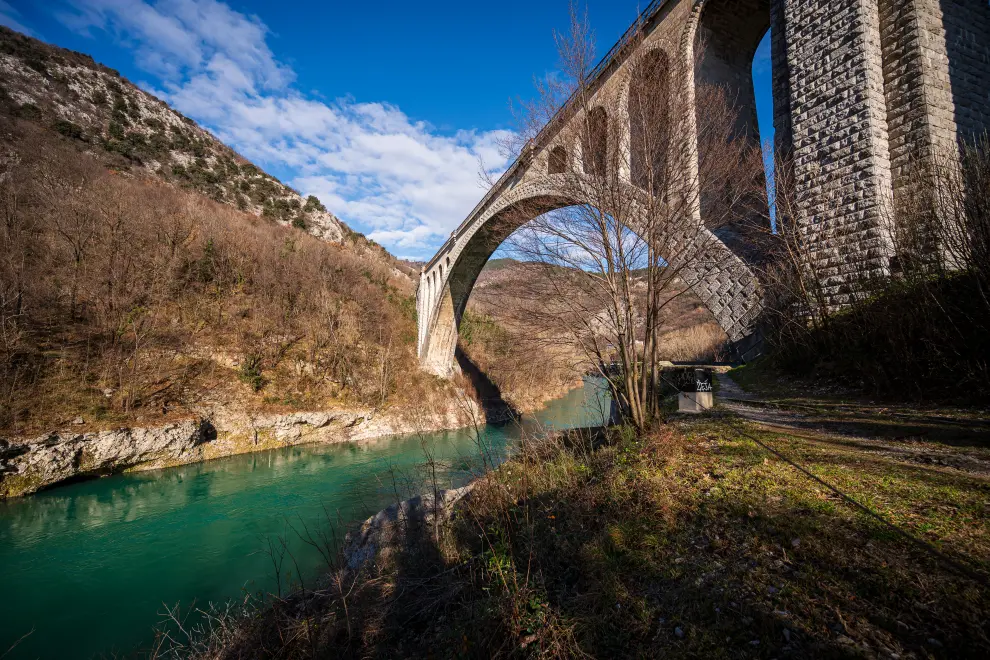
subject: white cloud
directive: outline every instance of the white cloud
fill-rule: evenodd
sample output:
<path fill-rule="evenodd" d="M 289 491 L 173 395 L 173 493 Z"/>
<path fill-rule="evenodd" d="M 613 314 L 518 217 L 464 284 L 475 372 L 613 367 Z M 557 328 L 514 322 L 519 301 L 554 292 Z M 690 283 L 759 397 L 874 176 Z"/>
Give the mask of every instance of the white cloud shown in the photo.
<path fill-rule="evenodd" d="M 388 247 L 427 257 L 465 217 L 484 193 L 479 181 L 479 162 L 498 171 L 507 165 L 497 146 L 503 132 L 461 130 L 452 135 L 441 134 L 426 122 L 414 121 L 395 106 L 384 102 L 359 102 L 345 97 L 328 103 L 308 96 L 291 87 L 295 72 L 278 61 L 267 45 L 268 29 L 257 17 L 245 15 L 216 0 L 66 0 L 71 9 L 56 14 L 65 24 L 81 32 L 109 31 L 134 51 L 138 64 L 161 80 L 156 93 L 203 124 L 244 155 L 266 166 L 277 166 L 293 173 L 289 182 L 303 192 L 317 194 L 334 213 Z"/>
<path fill-rule="evenodd" d="M 0 24 L 27 35 L 38 38 L 40 36 L 21 22 L 21 13 L 4 0 L 0 0 Z"/>

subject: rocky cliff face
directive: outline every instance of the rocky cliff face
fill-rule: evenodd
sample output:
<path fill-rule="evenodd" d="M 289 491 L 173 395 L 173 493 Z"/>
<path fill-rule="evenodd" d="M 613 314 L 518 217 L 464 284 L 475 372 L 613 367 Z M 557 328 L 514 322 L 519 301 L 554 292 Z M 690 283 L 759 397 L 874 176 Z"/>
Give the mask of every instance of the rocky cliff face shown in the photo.
<path fill-rule="evenodd" d="M 310 443 L 330 443 L 367 440 L 384 436 L 460 427 L 482 414 L 472 401 L 451 403 L 446 409 L 417 415 L 381 414 L 366 410 L 307 412 L 257 416 L 239 412 L 219 411 L 207 418 L 185 420 L 151 428 L 128 428 L 85 433 L 59 432 L 24 440 L 0 439 L 0 499 L 25 495 L 70 479 L 103 476 L 126 471 L 156 469 L 238 454 Z"/>
<path fill-rule="evenodd" d="M 304 199 L 299 193 L 255 166 L 194 122 L 120 76 L 118 72 L 95 62 L 87 55 L 52 46 L 0 26 L 0 114 L 42 125 L 96 156 L 115 171 L 152 175 L 184 188 L 191 188 L 217 201 L 283 224 L 295 226 L 327 241 L 340 242 L 354 233 L 314 197 Z"/>

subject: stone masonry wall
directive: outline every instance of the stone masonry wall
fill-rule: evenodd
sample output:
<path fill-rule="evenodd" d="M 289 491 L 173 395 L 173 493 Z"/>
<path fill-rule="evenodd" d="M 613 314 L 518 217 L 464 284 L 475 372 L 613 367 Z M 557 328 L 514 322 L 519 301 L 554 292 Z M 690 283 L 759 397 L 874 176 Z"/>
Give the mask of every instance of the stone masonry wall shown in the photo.
<path fill-rule="evenodd" d="M 932 155 L 933 137 L 929 99 L 933 96 L 917 83 L 925 78 L 926 68 L 922 48 L 917 0 L 880 0 L 880 23 L 886 106 L 894 208 L 903 208 L 903 194 L 908 193 L 913 168 L 928 161 Z"/>
<path fill-rule="evenodd" d="M 790 94 L 796 203 L 803 215 L 796 219 L 810 246 L 813 263 L 825 283 L 826 290 L 836 304 L 848 303 L 856 296 L 859 277 L 887 269 L 892 244 L 881 226 L 881 210 L 891 195 L 887 125 L 881 57 L 879 8 L 876 0 L 782 0 L 785 23 Z"/>
<path fill-rule="evenodd" d="M 812 263 L 834 306 L 850 303 L 864 292 L 863 281 L 888 271 L 894 254 L 892 233 L 897 197 L 912 184 L 913 168 L 938 156 L 956 156 L 960 142 L 970 142 L 990 126 L 990 2 L 986 0 L 670 0 L 648 23 L 644 48 L 678 44 L 689 66 L 697 42 L 711 49 L 696 70 L 697 79 L 729 85 L 743 105 L 753 105 L 750 71 L 752 52 L 768 25 L 772 36 L 773 88 L 777 154 L 788 156 L 797 216 L 792 219 L 805 237 Z M 546 174 L 546 154 L 531 152 L 532 161 L 497 188 L 451 238 L 424 273 L 419 292 L 421 358 L 429 353 L 441 306 L 453 298 L 453 311 L 470 294 L 471 278 L 456 293 L 447 287 L 453 272 L 479 270 L 492 246 L 486 245 L 474 261 L 468 245 L 482 223 L 519 192 L 512 190 L 521 182 L 535 183 Z M 737 259 L 742 270 L 726 269 L 715 259 L 697 266 L 706 273 L 698 283 L 699 293 L 732 336 L 754 328 L 750 314 L 758 308 L 758 287 L 742 260 Z M 599 88 L 625 84 L 623 60 L 608 68 Z M 755 136 L 753 117 L 747 115 L 740 126 Z M 445 357 L 453 336 L 441 329 Z M 554 146 L 554 135 L 537 147 L 544 151 Z M 572 145 L 569 155 L 578 153 L 581 145 Z M 552 198 L 555 191 L 546 189 L 542 196 Z M 444 327 L 451 310 L 444 306 Z M 728 243 L 737 258 L 742 253 Z"/>
<path fill-rule="evenodd" d="M 984 0 L 882 0 L 880 4 L 881 36 L 895 210 L 904 190 L 908 191 L 916 178 L 912 176 L 918 169 L 958 156 L 959 142 L 970 142 L 990 125 L 990 5 Z"/>
<path fill-rule="evenodd" d="M 789 81 L 790 77 L 788 63 L 787 31 L 785 27 L 785 14 L 783 4 L 778 0 L 770 2 L 772 90 L 774 105 L 775 151 L 778 155 L 778 163 L 782 160 L 779 156 L 792 153 L 793 141 L 791 118 L 791 105 Z"/>
<path fill-rule="evenodd" d="M 950 93 L 950 99 L 943 93 L 939 97 L 937 129 L 944 132 L 955 131 L 960 139 L 970 142 L 977 135 L 990 129 L 990 2 L 986 0 L 916 0 L 922 8 L 920 13 L 923 19 L 924 39 L 923 44 L 927 60 L 938 66 L 929 88 L 944 90 L 947 76 Z M 954 126 L 949 121 L 954 118 Z"/>

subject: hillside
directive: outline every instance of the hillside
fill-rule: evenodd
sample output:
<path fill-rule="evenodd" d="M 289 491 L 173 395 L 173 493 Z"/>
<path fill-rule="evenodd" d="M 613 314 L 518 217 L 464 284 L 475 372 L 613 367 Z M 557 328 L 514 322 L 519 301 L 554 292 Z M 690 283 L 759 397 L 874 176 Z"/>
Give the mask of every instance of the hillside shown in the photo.
<path fill-rule="evenodd" d="M 306 199 L 243 158 L 193 122 L 88 57 L 0 28 L 0 236 L 0 479 L 4 471 L 4 445 L 41 434 L 67 430 L 82 434 L 123 427 L 150 427 L 179 420 L 234 412 L 243 416 L 317 410 L 394 411 L 449 404 L 450 388 L 421 376 L 415 358 L 415 271 L 349 228 L 313 197 Z"/>
<path fill-rule="evenodd" d="M 418 264 L 400 261 L 341 222 L 314 197 L 306 198 L 259 169 L 186 117 L 88 57 L 0 28 L 0 265 L 0 477 L 8 470 L 9 445 L 60 432 L 61 437 L 235 415 L 241 427 L 253 427 L 255 416 L 333 410 L 363 415 L 433 411 L 432 425 L 445 424 L 466 380 L 451 384 L 428 378 L 417 369 L 415 304 Z M 527 264 L 497 259 L 483 272 L 462 327 L 462 348 L 519 410 L 534 409 L 573 386 L 586 367 L 573 349 L 529 342 L 511 294 L 527 277 Z M 685 294 L 683 307 L 672 307 L 684 323 L 704 323 L 704 307 Z"/>
<path fill-rule="evenodd" d="M 503 397 L 519 410 L 529 410 L 540 407 L 547 399 L 559 397 L 578 382 L 581 375 L 593 369 L 582 350 L 557 333 L 552 338 L 532 327 L 530 309 L 544 303 L 538 285 L 544 277 L 532 270 L 541 266 L 508 258 L 498 258 L 488 262 L 478 278 L 460 328 L 461 349 L 501 390 Z M 661 359 L 685 361 L 707 361 L 724 359 L 727 337 L 703 302 L 682 282 L 677 279 L 666 293 L 668 301 L 663 310 Z M 637 281 L 637 287 L 645 294 L 645 282 Z M 575 296 L 580 287 L 574 286 Z M 590 300 L 587 308 L 594 308 Z"/>
<path fill-rule="evenodd" d="M 0 114 L 28 121 L 63 135 L 112 170 L 139 176 L 153 175 L 176 186 L 196 191 L 218 202 L 304 230 L 324 240 L 340 242 L 354 233 L 314 196 L 303 198 L 299 193 L 258 168 L 191 120 L 120 76 L 118 72 L 97 63 L 87 55 L 52 46 L 0 26 Z"/>
<path fill-rule="evenodd" d="M 512 292 L 515 285 L 520 282 L 531 281 L 534 277 L 526 271 L 533 266 L 511 258 L 492 259 L 481 272 L 475 286 L 475 293 L 471 305 L 477 312 L 497 315 L 508 299 L 506 294 Z M 698 296 L 681 281 L 677 280 L 670 287 L 666 295 L 669 301 L 663 312 L 664 334 L 682 333 L 693 328 L 717 324 L 713 316 Z M 645 282 L 641 277 L 637 279 L 637 286 L 645 291 Z M 670 359 L 693 359 L 695 356 L 677 355 Z"/>

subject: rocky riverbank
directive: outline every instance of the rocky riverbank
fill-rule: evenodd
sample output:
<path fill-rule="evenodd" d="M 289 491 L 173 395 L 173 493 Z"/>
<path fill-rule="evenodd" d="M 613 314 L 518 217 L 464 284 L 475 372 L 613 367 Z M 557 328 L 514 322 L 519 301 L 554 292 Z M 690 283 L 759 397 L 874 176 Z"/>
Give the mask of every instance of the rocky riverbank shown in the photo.
<path fill-rule="evenodd" d="M 86 432 L 60 430 L 32 438 L 0 438 L 0 499 L 25 495 L 68 480 L 105 476 L 126 471 L 157 469 L 198 462 L 226 456 L 310 443 L 357 442 L 393 435 L 457 428 L 468 425 L 483 415 L 473 400 L 465 399 L 434 406 L 432 410 L 411 411 L 335 410 L 278 414 L 253 414 L 241 410 L 216 409 L 196 417 L 147 428 L 123 428 Z"/>
<path fill-rule="evenodd" d="M 454 489 L 439 490 L 436 494 L 430 493 L 416 496 L 392 505 L 365 520 L 359 528 L 347 534 L 341 551 L 346 569 L 356 571 L 379 558 L 380 553 L 412 551 L 425 533 L 429 534 L 435 525 L 446 523 L 457 504 L 469 496 L 477 482 L 473 481 L 468 485 Z"/>

